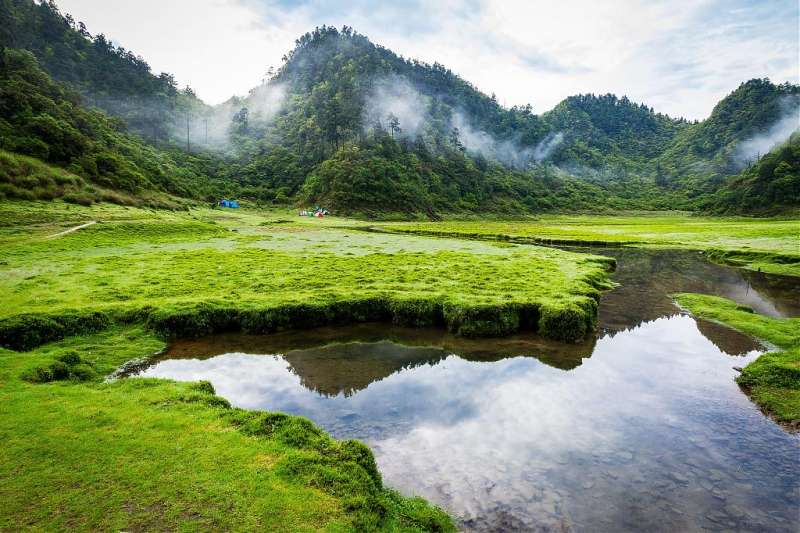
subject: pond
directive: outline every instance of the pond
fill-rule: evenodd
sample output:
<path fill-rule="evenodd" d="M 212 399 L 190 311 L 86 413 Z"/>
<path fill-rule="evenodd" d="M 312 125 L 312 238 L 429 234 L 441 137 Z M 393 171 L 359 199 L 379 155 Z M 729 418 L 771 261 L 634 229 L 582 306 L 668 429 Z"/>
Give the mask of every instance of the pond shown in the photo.
<path fill-rule="evenodd" d="M 409 495 L 420 495 L 450 511 L 467 531 L 698 531 L 702 530 L 797 531 L 800 512 L 800 440 L 764 416 L 735 384 L 736 366 L 744 366 L 764 350 L 747 337 L 726 328 L 686 316 L 675 307 L 668 295 L 682 290 L 727 296 L 772 316 L 796 316 L 800 310 L 799 280 L 746 272 L 709 263 L 695 252 L 624 249 L 591 250 L 618 258 L 617 288 L 604 295 L 600 308 L 600 330 L 597 338 L 574 346 L 549 342 L 530 334 L 471 342 L 437 330 L 397 328 L 378 323 L 262 336 L 220 335 L 193 341 L 179 341 L 140 375 L 186 380 L 210 380 L 219 394 L 238 406 L 304 415 L 338 438 L 360 438 L 373 448 L 385 483 Z"/>

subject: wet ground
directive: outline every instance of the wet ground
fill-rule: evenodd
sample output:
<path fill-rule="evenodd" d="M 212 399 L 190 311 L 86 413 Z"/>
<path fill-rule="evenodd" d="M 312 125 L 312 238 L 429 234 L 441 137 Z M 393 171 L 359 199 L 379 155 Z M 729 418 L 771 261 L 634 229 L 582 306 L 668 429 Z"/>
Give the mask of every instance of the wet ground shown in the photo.
<path fill-rule="evenodd" d="M 724 327 L 682 315 L 667 295 L 678 291 L 700 292 L 729 297 L 771 316 L 800 315 L 800 281 L 708 264 L 697 252 L 600 249 L 595 251 L 619 259 L 615 280 L 622 284 L 601 299 L 599 337 L 578 345 L 557 344 L 530 335 L 475 341 L 457 338 L 439 330 L 408 329 L 372 324 L 261 336 L 224 335 L 174 343 L 167 354 L 141 374 L 185 380 L 210 379 L 219 394 L 241 407 L 280 411 L 309 417 L 337 438 L 361 438 L 373 448 L 385 482 L 406 494 L 422 495 L 456 515 L 464 529 L 482 531 L 798 531 L 800 519 L 800 437 L 790 434 L 762 414 L 736 386 L 734 366 L 744 366 L 763 350 L 749 338 Z"/>

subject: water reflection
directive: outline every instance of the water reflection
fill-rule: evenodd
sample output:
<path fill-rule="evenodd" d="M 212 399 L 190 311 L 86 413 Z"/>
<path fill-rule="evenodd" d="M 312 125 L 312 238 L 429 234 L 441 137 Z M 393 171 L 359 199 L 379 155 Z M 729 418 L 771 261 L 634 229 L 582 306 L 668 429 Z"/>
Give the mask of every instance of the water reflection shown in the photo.
<path fill-rule="evenodd" d="M 599 324 L 601 331 L 619 331 L 662 317 L 671 316 L 679 312 L 669 295 L 680 292 L 694 292 L 726 297 L 753 308 L 756 312 L 770 316 L 800 316 L 800 278 L 772 275 L 724 266 L 709 262 L 699 252 L 682 250 L 653 250 L 629 248 L 570 248 L 617 258 L 617 269 L 612 278 L 621 285 L 603 296 L 600 307 Z"/>
<path fill-rule="evenodd" d="M 557 369 L 530 357 L 510 357 L 492 361 L 472 361 L 436 348 L 404 346 L 388 342 L 333 344 L 324 348 L 303 350 L 303 365 L 289 356 L 258 356 L 230 353 L 203 359 L 168 359 L 149 368 L 144 375 L 191 380 L 210 379 L 219 393 L 241 407 L 282 411 L 307 416 L 339 438 L 359 438 L 372 445 L 386 482 L 408 494 L 420 494 L 452 510 L 469 530 L 688 530 L 723 528 L 792 531 L 799 503 L 797 472 L 800 465 L 798 441 L 763 416 L 734 385 L 731 360 L 700 332 L 693 319 L 680 315 L 656 320 L 599 340 L 591 357 L 569 372 Z M 361 362 L 328 369 L 338 378 L 301 375 L 298 369 L 346 354 Z M 365 373 L 376 379 L 361 388 Z M 758 354 L 750 350 L 741 365 Z"/>
<path fill-rule="evenodd" d="M 419 494 L 451 510 L 465 529 L 480 531 L 695 531 L 706 530 L 797 531 L 800 515 L 800 440 L 764 417 L 735 384 L 733 365 L 743 366 L 760 353 L 754 341 L 719 325 L 680 314 L 667 295 L 679 291 L 699 291 L 731 297 L 769 314 L 797 314 L 796 284 L 779 285 L 769 275 L 748 278 L 735 270 L 708 264 L 695 254 L 619 250 L 617 280 L 623 285 L 604 296 L 601 305 L 601 338 L 578 346 L 550 343 L 531 335 L 475 342 L 453 337 L 439 330 L 413 330 L 370 324 L 257 337 L 223 336 L 175 343 L 166 358 L 144 371 L 144 375 L 187 380 L 209 379 L 220 394 L 241 407 L 280 411 L 307 416 L 339 438 L 359 438 L 372 446 L 386 483 L 408 494 Z"/>
<path fill-rule="evenodd" d="M 281 354 L 291 372 L 298 376 L 303 386 L 320 394 L 331 396 L 341 393 L 348 396 L 396 372 L 425 364 L 434 364 L 457 352 L 461 358 L 474 361 L 495 361 L 512 356 L 532 356 L 553 367 L 565 370 L 575 368 L 592 353 L 596 340 L 592 338 L 580 343 L 568 344 L 546 340 L 531 334 L 523 334 L 497 339 L 466 339 L 454 336 L 439 328 L 406 328 L 377 323 L 368 323 L 342 327 L 320 328 L 308 331 L 289 331 L 265 336 L 233 334 L 216 335 L 194 340 L 176 340 L 164 357 L 168 359 L 197 358 L 205 359 L 226 353 Z M 745 337 L 752 347 L 752 341 Z"/>

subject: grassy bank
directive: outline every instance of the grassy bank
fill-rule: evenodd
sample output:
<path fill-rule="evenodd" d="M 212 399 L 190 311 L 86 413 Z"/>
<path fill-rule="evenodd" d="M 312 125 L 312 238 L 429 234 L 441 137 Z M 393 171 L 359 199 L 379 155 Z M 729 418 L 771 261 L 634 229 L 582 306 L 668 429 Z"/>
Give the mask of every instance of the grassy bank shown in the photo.
<path fill-rule="evenodd" d="M 696 294 L 679 294 L 674 297 L 679 304 L 697 316 L 724 324 L 771 344 L 780 349 L 763 355 L 744 368 L 737 381 L 763 410 L 771 415 L 777 420 L 800 429 L 800 318 L 772 318 L 757 314 L 750 309 L 723 298 Z"/>
<path fill-rule="evenodd" d="M 534 220 L 504 221 L 465 221 L 390 223 L 375 225 L 380 229 L 414 234 L 497 240 L 509 242 L 534 243 L 581 244 L 674 247 L 703 250 L 715 261 L 771 273 L 800 276 L 800 251 L 797 244 L 800 233 L 800 219 L 761 219 L 738 217 L 699 217 L 676 213 L 631 216 L 581 215 L 545 215 Z"/>
<path fill-rule="evenodd" d="M 194 335 L 235 330 L 258 333 L 339 323 L 386 320 L 397 324 L 420 326 L 441 325 L 464 336 L 494 336 L 535 329 L 544 336 L 561 340 L 580 340 L 593 329 L 600 289 L 608 286 L 606 273 L 611 260 L 544 248 L 369 234 L 331 228 L 325 221 L 282 219 L 246 211 L 195 210 L 189 213 L 149 212 L 132 208 L 76 208 L 66 212 L 47 213 L 51 223 L 15 225 L 14 211 L 24 210 L 22 205 L 0 206 L 1 284 L 5 302 L 0 313 L 0 344 L 17 349 L 34 347 L 39 339 L 52 340 L 76 331 L 70 324 L 144 322 L 165 335 Z M 58 233 L 90 219 L 97 224 L 52 239 Z"/>
<path fill-rule="evenodd" d="M 537 247 L 364 233 L 340 228 L 351 221 L 302 219 L 285 212 L 195 210 L 188 212 L 157 211 L 104 204 L 85 206 L 57 202 L 0 202 L 0 344 L 18 351 L 0 348 L 0 480 L 0 530 L 109 530 L 446 531 L 454 529 L 450 517 L 419 499 L 404 498 L 383 486 L 370 450 L 360 443 L 334 441 L 307 420 L 274 413 L 250 412 L 232 408 L 207 385 L 138 379 L 102 381 L 117 366 L 160 350 L 168 336 L 240 330 L 257 333 L 335 323 L 382 320 L 407 325 L 441 325 L 460 335 L 499 335 L 530 328 L 552 337 L 573 341 L 593 330 L 600 288 L 608 286 L 606 259 Z"/>
<path fill-rule="evenodd" d="M 101 377 L 128 360 L 149 354 L 161 348 L 164 342 L 140 327 L 111 328 L 94 335 L 73 337 L 24 353 L 0 350 L 0 480 L 0 530 L 124 530 L 128 531 L 161 530 L 205 531 L 213 530 L 326 531 L 370 530 L 421 531 L 446 531 L 454 529 L 448 516 L 419 499 L 406 499 L 383 487 L 370 450 L 356 441 L 334 442 L 306 419 L 271 413 L 259 413 L 230 408 L 225 400 L 214 396 L 210 385 L 134 379 L 104 383 Z"/>

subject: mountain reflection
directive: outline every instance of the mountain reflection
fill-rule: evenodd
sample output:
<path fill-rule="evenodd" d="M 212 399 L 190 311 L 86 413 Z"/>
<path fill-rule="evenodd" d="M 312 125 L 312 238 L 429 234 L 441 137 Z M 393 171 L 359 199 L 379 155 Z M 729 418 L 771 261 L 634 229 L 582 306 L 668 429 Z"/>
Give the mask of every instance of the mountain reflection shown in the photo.
<path fill-rule="evenodd" d="M 630 329 L 659 318 L 673 316 L 681 312 L 673 302 L 671 295 L 680 292 L 694 292 L 725 297 L 751 307 L 757 312 L 771 316 L 798 316 L 800 312 L 800 279 L 741 270 L 712 263 L 697 251 L 677 250 L 656 250 L 625 248 L 580 248 L 592 253 L 614 257 L 618 263 L 613 279 L 620 285 L 603 295 L 600 303 L 599 318 L 599 328 L 601 332 L 611 333 Z M 719 332 L 715 332 L 716 337 L 708 340 L 719 339 Z"/>
<path fill-rule="evenodd" d="M 469 361 L 484 362 L 496 361 L 510 357 L 533 357 L 550 366 L 563 370 L 575 369 L 593 351 L 595 339 L 575 344 L 567 344 L 545 340 L 535 335 L 519 335 L 498 339 L 466 339 L 454 336 L 439 329 L 393 327 L 385 324 L 360 324 L 346 327 L 322 328 L 306 331 L 293 331 L 264 336 L 233 334 L 216 335 L 194 340 L 178 340 L 172 344 L 164 359 L 208 359 L 225 353 L 279 354 L 304 387 L 325 396 L 350 395 L 397 372 L 423 365 L 435 365 L 452 354 Z"/>

